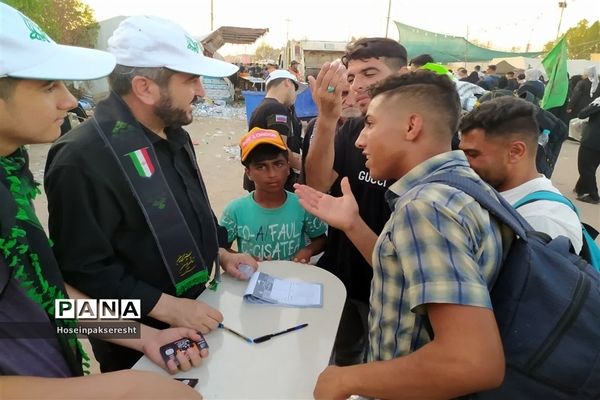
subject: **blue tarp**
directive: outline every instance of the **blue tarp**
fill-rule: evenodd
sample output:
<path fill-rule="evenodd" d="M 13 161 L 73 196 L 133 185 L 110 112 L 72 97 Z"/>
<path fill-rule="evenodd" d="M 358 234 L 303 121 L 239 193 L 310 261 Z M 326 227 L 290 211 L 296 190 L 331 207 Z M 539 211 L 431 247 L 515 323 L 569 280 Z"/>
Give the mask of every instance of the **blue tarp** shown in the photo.
<path fill-rule="evenodd" d="M 295 107 L 297 116 L 302 119 L 309 119 L 314 117 L 318 114 L 316 105 L 313 101 L 311 91 L 308 89 L 300 93 L 296 98 Z M 247 120 L 249 123 L 253 110 L 260 104 L 264 98 L 266 93 L 261 91 L 242 91 L 245 100 Z"/>

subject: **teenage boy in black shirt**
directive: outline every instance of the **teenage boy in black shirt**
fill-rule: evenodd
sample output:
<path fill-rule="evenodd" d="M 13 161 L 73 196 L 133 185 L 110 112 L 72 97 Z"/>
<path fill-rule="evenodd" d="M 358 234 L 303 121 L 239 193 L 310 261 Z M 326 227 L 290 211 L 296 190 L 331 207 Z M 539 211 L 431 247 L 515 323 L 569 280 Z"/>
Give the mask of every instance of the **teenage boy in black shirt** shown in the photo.
<path fill-rule="evenodd" d="M 342 177 L 348 177 L 352 191 L 355 195 L 359 206 L 360 215 L 374 232 L 379 234 L 391 214 L 384 197 L 385 191 L 392 182 L 376 180 L 370 176 L 362 151 L 354 145 L 364 125 L 364 117 L 351 119 L 345 122 L 336 135 L 336 125 L 342 110 L 342 89 L 347 78 L 354 99 L 364 116 L 370 101 L 368 90 L 372 85 L 394 73 L 407 68 L 407 54 L 405 48 L 394 40 L 383 38 L 364 38 L 348 45 L 346 53 L 342 58 L 342 62 L 325 63 L 317 78 L 309 78 L 310 83 L 319 112 L 305 166 L 307 185 L 323 192 L 329 192 L 334 196 L 341 196 L 340 181 Z M 317 264 L 340 278 L 346 287 L 348 296 L 342 315 L 334 348 L 334 362 L 338 365 L 349 365 L 363 362 L 366 352 L 370 286 L 373 274 L 371 266 L 342 231 L 329 227 L 327 247 Z"/>

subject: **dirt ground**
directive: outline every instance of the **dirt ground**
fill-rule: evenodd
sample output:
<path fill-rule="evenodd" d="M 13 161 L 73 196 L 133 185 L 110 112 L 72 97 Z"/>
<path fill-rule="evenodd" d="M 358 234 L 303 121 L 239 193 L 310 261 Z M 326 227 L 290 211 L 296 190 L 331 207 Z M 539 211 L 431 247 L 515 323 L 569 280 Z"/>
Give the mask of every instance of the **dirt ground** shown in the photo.
<path fill-rule="evenodd" d="M 219 217 L 227 203 L 231 200 L 240 196 L 245 192 L 242 188 L 243 167 L 240 163 L 238 145 L 239 139 L 247 130 L 246 120 L 239 117 L 224 119 L 203 117 L 196 119 L 187 129 L 190 133 L 195 145 L 200 167 L 207 187 L 214 212 Z M 577 157 L 578 143 L 568 140 L 563 146 L 559 160 L 552 178 L 553 183 L 571 200 L 575 200 L 572 190 L 578 177 L 577 168 Z M 42 183 L 47 151 L 50 145 L 32 145 L 30 149 L 30 166 L 37 180 Z M 574 201 L 583 216 L 583 220 L 595 226 L 600 228 L 600 205 L 593 205 Z M 46 198 L 44 193 L 36 199 L 36 211 L 45 227 L 47 223 L 47 203 Z M 97 364 L 92 362 L 92 372 L 98 372 Z M 84 345 L 92 357 L 91 349 L 85 340 Z"/>

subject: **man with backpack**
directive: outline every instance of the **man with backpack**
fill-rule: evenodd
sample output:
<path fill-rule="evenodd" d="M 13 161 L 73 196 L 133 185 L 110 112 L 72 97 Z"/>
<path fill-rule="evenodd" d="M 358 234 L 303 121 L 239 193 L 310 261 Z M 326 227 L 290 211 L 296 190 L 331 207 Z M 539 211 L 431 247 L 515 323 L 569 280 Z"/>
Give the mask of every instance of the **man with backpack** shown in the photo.
<path fill-rule="evenodd" d="M 576 254 L 580 255 L 600 271 L 600 248 L 594 241 L 595 229 L 581 223 L 577 209 L 571 201 L 562 195 L 549 179 L 539 173 L 539 158 L 538 133 L 539 109 L 529 102 L 513 97 L 501 97 L 484 103 L 463 118 L 460 125 L 461 139 L 460 147 L 465 153 L 472 168 L 488 183 L 501 193 L 506 200 L 512 205 L 535 230 L 545 233 L 554 238 L 560 235 L 567 237 L 570 241 Z"/>
<path fill-rule="evenodd" d="M 312 94 L 319 111 L 305 165 L 305 176 L 307 185 L 335 196 L 341 196 L 340 179 L 347 176 L 351 188 L 356 197 L 361 216 L 375 233 L 379 233 L 389 218 L 390 211 L 385 198 L 385 193 L 391 182 L 372 178 L 365 164 L 366 158 L 355 146 L 355 142 L 364 126 L 364 116 L 370 102 L 369 88 L 373 85 L 394 73 L 407 70 L 407 51 L 398 41 L 387 38 L 369 37 L 350 42 L 340 62 L 325 63 L 316 79 L 309 78 Z M 367 348 L 369 301 L 373 271 L 369 264 L 370 256 L 365 259 L 343 231 L 329 226 L 326 249 L 316 265 L 336 275 L 345 285 L 347 296 L 333 349 L 333 362 L 337 365 L 351 365 L 363 362 Z M 350 118 L 339 128 L 338 123 L 344 108 L 344 91 L 349 83 L 351 100 L 361 113 L 360 117 Z"/>
<path fill-rule="evenodd" d="M 474 399 L 596 399 L 600 397 L 600 324 L 600 274 L 586 261 L 569 251 L 569 241 L 562 236 L 550 241 L 533 231 L 529 225 L 503 198 L 476 175 L 462 152 L 450 152 L 450 139 L 458 121 L 458 100 L 448 79 L 424 71 L 388 78 L 374 89 L 366 118 L 366 126 L 356 143 L 367 157 L 367 165 L 375 179 L 398 178 L 386 195 L 394 212 L 378 239 L 362 220 L 346 178 L 342 182 L 343 198 L 334 198 L 303 185 L 296 185 L 301 204 L 314 215 L 343 230 L 366 258 L 371 259 L 374 273 L 371 296 L 369 363 L 347 367 L 328 367 L 319 377 L 315 391 L 315 399 L 346 398 L 353 394 L 383 398 L 454 398 L 465 394 Z"/>
<path fill-rule="evenodd" d="M 459 128 L 461 137 L 460 148 L 464 151 L 471 166 L 484 180 L 501 193 L 509 203 L 514 204 L 534 192 L 543 191 L 561 194 L 549 179 L 539 173 L 536 167 L 536 158 L 539 130 L 535 117 L 535 108 L 533 104 L 519 98 L 504 96 L 483 103 L 468 114 L 462 119 Z M 540 199 L 533 204 L 525 204 L 517 209 L 532 227 L 553 237 L 560 235 L 569 238 L 578 255 L 582 247 L 582 236 L 581 223 L 576 213 L 567 205 L 553 201 Z"/>
<path fill-rule="evenodd" d="M 563 144 L 568 136 L 568 127 L 558 118 L 548 111 L 538 106 L 535 95 L 528 91 L 523 91 L 517 97 L 521 98 L 534 105 L 535 110 L 535 118 L 539 128 L 540 133 L 545 130 L 549 131 L 548 141 L 543 145 L 538 146 L 538 150 L 536 156 L 536 164 L 538 172 L 542 173 L 549 179 L 551 178 Z M 497 89 L 486 93 L 478 99 L 480 104 L 493 99 L 506 96 L 511 97 L 516 97 L 514 92 L 504 89 Z"/>
<path fill-rule="evenodd" d="M 307 210 L 343 231 L 373 267 L 369 322 L 369 363 L 345 367 L 328 367 L 320 376 L 315 389 L 316 399 L 346 398 L 353 394 L 378 398 L 452 398 L 499 386 L 504 376 L 504 358 L 488 290 L 502 262 L 502 238 L 499 224 L 469 195 L 444 184 L 422 184 L 423 180 L 446 173 L 463 176 L 483 191 L 495 193 L 470 167 L 464 153 L 451 150 L 451 139 L 457 128 L 460 106 L 454 83 L 449 77 L 426 71 L 418 71 L 402 75 L 392 75 L 375 86 L 365 119 L 365 127 L 355 143 L 366 157 L 366 165 L 373 179 L 394 181 L 385 196 L 393 213 L 378 238 L 361 217 L 347 177 L 341 180 L 342 197 L 334 198 L 306 186 L 296 185 L 296 192 Z"/>

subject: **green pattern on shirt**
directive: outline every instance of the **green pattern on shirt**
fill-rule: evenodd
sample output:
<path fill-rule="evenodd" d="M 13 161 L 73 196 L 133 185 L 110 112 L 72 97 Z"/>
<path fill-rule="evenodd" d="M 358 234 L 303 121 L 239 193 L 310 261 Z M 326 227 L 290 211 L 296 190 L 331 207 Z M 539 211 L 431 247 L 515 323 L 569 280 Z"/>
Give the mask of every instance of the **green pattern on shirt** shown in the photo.
<path fill-rule="evenodd" d="M 238 250 L 263 259 L 270 257 L 275 260 L 290 260 L 294 254 L 307 244 L 307 239 L 318 237 L 326 233 L 327 228 L 326 224 L 303 209 L 299 203 L 297 195 L 287 191 L 287 199 L 281 207 L 274 209 L 263 208 L 255 202 L 251 193 L 228 204 L 219 223 L 228 230 L 228 243 L 237 242 Z"/>

